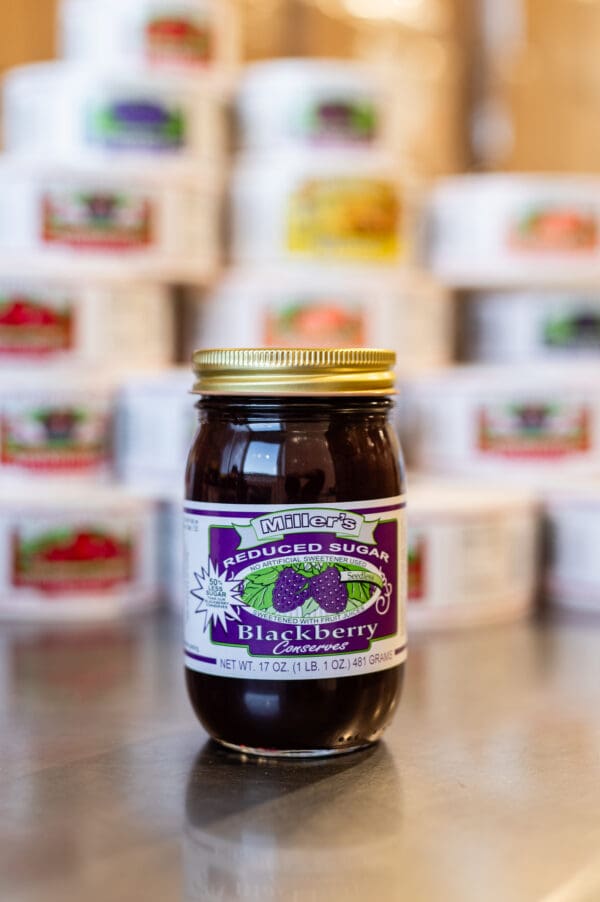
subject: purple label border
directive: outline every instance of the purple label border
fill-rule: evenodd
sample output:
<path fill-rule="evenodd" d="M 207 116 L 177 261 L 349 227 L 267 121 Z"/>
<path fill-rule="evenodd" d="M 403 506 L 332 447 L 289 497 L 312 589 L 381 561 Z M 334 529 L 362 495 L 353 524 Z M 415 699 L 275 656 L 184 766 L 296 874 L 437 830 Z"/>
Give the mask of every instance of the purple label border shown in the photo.
<path fill-rule="evenodd" d="M 404 500 L 395 503 L 376 507 L 354 508 L 354 505 L 362 503 L 354 501 L 334 502 L 325 502 L 321 504 L 314 502 L 291 504 L 282 503 L 281 505 L 274 504 L 266 506 L 274 511 L 285 510 L 306 510 L 312 507 L 319 508 L 329 508 L 348 511 L 361 514 L 387 513 L 406 508 L 408 502 Z M 183 513 L 191 515 L 220 518 L 243 517 L 253 518 L 268 514 L 269 510 L 258 511 L 252 508 L 244 509 L 243 505 L 237 506 L 231 505 L 230 511 L 225 511 L 187 508 L 184 502 Z"/>

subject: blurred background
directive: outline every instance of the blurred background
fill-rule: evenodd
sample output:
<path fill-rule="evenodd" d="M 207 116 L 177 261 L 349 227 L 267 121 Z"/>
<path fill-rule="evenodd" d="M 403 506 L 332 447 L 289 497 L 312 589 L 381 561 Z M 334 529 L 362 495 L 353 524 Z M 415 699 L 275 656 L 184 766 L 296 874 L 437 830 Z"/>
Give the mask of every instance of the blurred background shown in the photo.
<path fill-rule="evenodd" d="M 264 0 L 236 0 L 235 7 L 239 25 L 239 62 L 290 56 L 358 58 L 399 63 L 403 69 L 402 106 L 418 95 L 423 120 L 429 112 L 428 127 L 435 126 L 435 141 L 426 126 L 421 135 L 420 153 L 425 161 L 438 154 L 433 172 L 452 172 L 474 167 L 559 172 L 596 171 L 599 139 L 594 116 L 599 88 L 596 55 L 600 16 L 597 0 L 507 0 L 501 4 L 486 0 Z M 57 25 L 60 0 L 22 0 L 3 9 L 0 62 L 1 71 L 26 63 L 51 59 L 60 54 L 60 35 Z"/>
<path fill-rule="evenodd" d="M 590 610 L 600 607 L 600 568 L 595 551 L 600 521 L 600 126 L 598 122 L 600 3 L 595 0 L 102 0 L 21 0 L 0 12 L 3 157 L 0 161 L 0 615 L 12 619 L 76 621 L 113 618 L 162 605 L 181 606 L 179 514 L 185 457 L 195 428 L 189 359 L 192 348 L 214 346 L 392 346 L 398 353 L 398 422 L 410 471 L 409 617 L 415 630 L 507 621 L 547 603 Z"/>

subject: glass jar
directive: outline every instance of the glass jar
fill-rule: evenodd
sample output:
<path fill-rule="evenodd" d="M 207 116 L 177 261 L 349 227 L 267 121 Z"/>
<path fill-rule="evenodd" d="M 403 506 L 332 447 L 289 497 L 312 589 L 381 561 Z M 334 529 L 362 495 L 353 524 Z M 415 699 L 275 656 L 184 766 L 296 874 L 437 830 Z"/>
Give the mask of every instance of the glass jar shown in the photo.
<path fill-rule="evenodd" d="M 187 463 L 184 526 L 185 552 L 185 655 L 187 686 L 194 710 L 209 734 L 225 746 L 260 755 L 321 755 L 352 751 L 376 741 L 390 722 L 400 694 L 406 650 L 405 617 L 406 576 L 405 571 L 404 474 L 400 448 L 389 418 L 392 407 L 394 353 L 360 349 L 244 349 L 197 351 L 194 356 L 200 425 Z"/>

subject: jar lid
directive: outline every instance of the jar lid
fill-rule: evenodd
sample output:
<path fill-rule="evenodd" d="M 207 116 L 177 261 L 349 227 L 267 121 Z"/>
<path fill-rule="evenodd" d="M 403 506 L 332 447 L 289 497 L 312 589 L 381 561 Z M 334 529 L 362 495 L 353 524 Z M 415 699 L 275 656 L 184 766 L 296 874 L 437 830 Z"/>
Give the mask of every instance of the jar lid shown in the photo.
<path fill-rule="evenodd" d="M 193 366 L 197 379 L 192 392 L 200 394 L 303 395 L 387 395 L 394 391 L 395 380 L 394 367 L 397 358 L 393 351 L 372 349 L 306 348 L 222 348 L 196 351 L 193 355 Z"/>

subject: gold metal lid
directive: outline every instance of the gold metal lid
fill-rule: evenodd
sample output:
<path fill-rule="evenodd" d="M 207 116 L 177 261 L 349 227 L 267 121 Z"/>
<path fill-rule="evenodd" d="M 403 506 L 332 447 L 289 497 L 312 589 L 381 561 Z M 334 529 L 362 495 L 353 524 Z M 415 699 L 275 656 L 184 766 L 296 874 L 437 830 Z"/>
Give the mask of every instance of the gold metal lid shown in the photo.
<path fill-rule="evenodd" d="M 192 392 L 199 394 L 304 395 L 384 395 L 393 393 L 395 382 L 394 366 L 397 358 L 393 351 L 372 349 L 304 348 L 231 348 L 199 350 L 193 354 L 193 368 L 197 379 Z"/>

